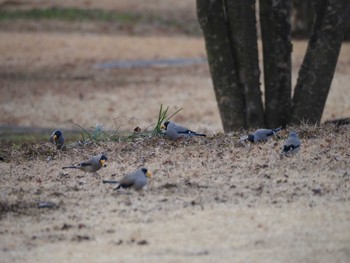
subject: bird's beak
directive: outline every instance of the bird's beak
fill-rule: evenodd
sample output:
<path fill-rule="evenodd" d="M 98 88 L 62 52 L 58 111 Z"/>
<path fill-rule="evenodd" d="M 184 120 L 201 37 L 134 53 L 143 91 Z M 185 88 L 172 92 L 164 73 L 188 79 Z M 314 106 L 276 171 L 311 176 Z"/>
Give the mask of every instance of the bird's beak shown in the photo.
<path fill-rule="evenodd" d="M 152 176 L 151 172 L 147 171 L 146 176 L 148 177 L 152 177 Z"/>
<path fill-rule="evenodd" d="M 103 166 L 105 162 L 105 160 L 100 160 L 101 165 Z"/>
<path fill-rule="evenodd" d="M 166 130 L 166 128 L 164 124 L 163 123 L 160 127 L 160 129 Z"/>
<path fill-rule="evenodd" d="M 54 135 L 53 138 L 54 141 L 58 140 L 57 139 L 57 135 Z"/>

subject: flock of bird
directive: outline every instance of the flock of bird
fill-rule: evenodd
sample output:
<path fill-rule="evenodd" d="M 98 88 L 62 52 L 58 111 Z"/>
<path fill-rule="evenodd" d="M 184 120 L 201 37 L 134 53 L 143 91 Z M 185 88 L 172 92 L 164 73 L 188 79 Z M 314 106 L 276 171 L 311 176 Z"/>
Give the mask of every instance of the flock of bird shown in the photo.
<path fill-rule="evenodd" d="M 120 181 L 102 181 L 105 183 L 114 183 L 119 185 L 114 190 L 122 188 L 132 188 L 136 190 L 141 190 L 147 183 L 147 179 L 153 175 L 145 168 L 140 168 L 132 173 L 125 175 Z M 187 128 L 170 121 L 166 121 L 161 127 L 165 132 L 166 137 L 174 141 L 183 138 L 189 138 L 197 136 L 201 136 L 205 137 L 207 135 L 194 132 Z M 108 158 L 103 154 L 99 154 L 92 157 L 88 160 L 76 165 L 62 167 L 62 169 L 77 169 L 94 174 L 104 166 Z M 265 141 L 277 134 L 281 129 L 280 127 L 276 129 L 259 129 L 252 133 L 240 138 L 241 141 L 248 141 L 255 143 Z M 282 155 L 289 155 L 297 153 L 299 151 L 301 143 L 296 132 L 290 132 L 288 138 L 285 140 L 282 151 Z M 62 131 L 56 130 L 50 135 L 50 140 L 56 147 L 59 150 L 63 149 L 64 145 L 64 137 Z"/>

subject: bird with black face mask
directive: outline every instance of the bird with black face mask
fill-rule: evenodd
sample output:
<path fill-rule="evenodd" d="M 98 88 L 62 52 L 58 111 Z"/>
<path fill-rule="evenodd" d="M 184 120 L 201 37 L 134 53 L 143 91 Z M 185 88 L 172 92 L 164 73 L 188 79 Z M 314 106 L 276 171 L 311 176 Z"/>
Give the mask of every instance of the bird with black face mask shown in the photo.
<path fill-rule="evenodd" d="M 167 121 L 161 126 L 161 129 L 163 129 L 166 131 L 166 135 L 169 139 L 174 140 L 176 140 L 180 138 L 189 138 L 197 136 L 201 136 L 205 137 L 207 135 L 203 134 L 197 133 L 188 129 L 189 128 L 184 127 L 173 122 Z"/>
<path fill-rule="evenodd" d="M 61 130 L 56 130 L 51 134 L 50 138 L 50 142 L 54 144 L 54 146 L 55 144 L 57 149 L 62 149 L 64 145 L 64 138 L 63 134 Z"/>
<path fill-rule="evenodd" d="M 62 169 L 77 169 L 82 170 L 82 171 L 91 173 L 96 174 L 96 172 L 102 168 L 107 160 L 107 158 L 104 154 L 100 154 L 90 158 L 90 159 L 84 162 L 78 164 L 78 165 L 62 167 Z"/>
<path fill-rule="evenodd" d="M 271 129 L 259 129 L 254 132 L 254 133 L 241 137 L 241 141 L 242 140 L 246 141 L 247 140 L 254 143 L 265 141 L 266 141 L 278 133 L 282 128 L 280 127 L 281 128 Z"/>
<path fill-rule="evenodd" d="M 135 172 L 128 174 L 125 176 L 119 181 L 118 180 L 119 185 L 113 190 L 116 190 L 122 188 L 132 188 L 138 191 L 139 190 L 141 190 L 147 183 L 147 178 L 151 177 L 153 175 L 145 168 L 139 168 L 141 169 L 137 169 Z"/>
<path fill-rule="evenodd" d="M 290 131 L 289 136 L 284 143 L 283 148 L 281 155 L 291 156 L 289 155 L 291 155 L 299 152 L 301 143 L 296 132 L 291 132 Z"/>

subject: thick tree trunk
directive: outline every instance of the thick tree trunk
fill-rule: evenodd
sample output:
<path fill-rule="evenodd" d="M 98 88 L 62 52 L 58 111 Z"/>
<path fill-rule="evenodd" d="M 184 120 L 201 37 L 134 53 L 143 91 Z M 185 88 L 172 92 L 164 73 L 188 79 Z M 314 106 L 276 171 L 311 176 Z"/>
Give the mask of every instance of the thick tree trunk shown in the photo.
<path fill-rule="evenodd" d="M 344 35 L 347 16 L 346 13 L 349 5 L 348 0 L 318 0 L 316 7 L 316 16 L 308 46 L 299 74 L 293 100 L 293 110 L 292 123 L 299 123 L 303 121 L 311 123 L 320 123 L 326 100 L 329 92 L 342 42 Z"/>
<path fill-rule="evenodd" d="M 257 35 L 255 9 L 255 0 L 224 0 L 226 11 L 228 15 L 229 32 L 233 50 L 241 88 L 244 91 L 246 116 L 246 123 L 248 127 L 262 127 L 264 124 L 264 114 L 260 86 L 260 75 L 257 44 Z"/>
<path fill-rule="evenodd" d="M 285 126 L 289 120 L 291 111 L 291 27 L 290 22 L 291 0 L 260 0 L 260 15 L 263 50 L 265 96 L 265 122 L 267 127 L 271 128 L 275 128 L 279 126 Z"/>
<path fill-rule="evenodd" d="M 204 34 L 209 65 L 217 101 L 224 129 L 227 132 L 246 127 L 245 116 L 245 104 L 243 91 L 240 86 L 238 74 L 235 63 L 234 53 L 229 35 L 229 31 L 227 22 L 227 18 L 224 9 L 223 0 L 214 0 L 210 1 L 204 0 L 197 0 L 197 14 L 199 22 Z"/>

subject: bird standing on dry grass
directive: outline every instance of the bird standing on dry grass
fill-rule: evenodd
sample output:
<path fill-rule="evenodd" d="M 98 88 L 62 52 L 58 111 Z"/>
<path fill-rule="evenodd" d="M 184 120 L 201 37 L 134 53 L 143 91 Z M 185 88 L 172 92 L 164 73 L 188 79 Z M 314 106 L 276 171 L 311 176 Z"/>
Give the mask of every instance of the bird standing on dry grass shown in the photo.
<path fill-rule="evenodd" d="M 147 183 L 147 178 L 152 176 L 152 174 L 145 168 L 140 168 L 134 172 L 125 176 L 118 182 L 120 184 L 113 190 L 116 190 L 120 188 L 133 188 L 138 191 L 139 190 L 141 190 Z"/>
<path fill-rule="evenodd" d="M 196 136 L 201 136 L 205 137 L 207 135 L 203 134 L 197 133 L 188 129 L 173 122 L 167 121 L 160 127 L 166 131 L 166 135 L 169 139 L 174 140 L 176 140 L 180 138 L 188 138 Z"/>
<path fill-rule="evenodd" d="M 250 134 L 246 136 L 244 136 L 240 139 L 245 141 L 247 140 L 254 143 L 262 141 L 266 141 L 279 132 L 282 128 L 280 126 L 279 128 L 273 129 L 260 129 L 256 130 L 253 134 Z"/>
<path fill-rule="evenodd" d="M 291 132 L 290 131 L 289 136 L 284 143 L 283 147 L 282 154 L 283 155 L 289 156 L 298 152 L 299 152 L 301 143 L 296 132 Z"/>
<path fill-rule="evenodd" d="M 75 166 L 70 166 L 62 167 L 62 169 L 69 169 L 67 168 L 75 169 L 79 169 L 85 172 L 89 172 L 94 174 L 104 166 L 105 161 L 107 161 L 107 157 L 103 154 L 99 154 L 90 158 L 89 160 L 81 163 Z"/>
<path fill-rule="evenodd" d="M 61 130 L 56 130 L 51 134 L 50 138 L 50 142 L 54 144 L 55 146 L 56 144 L 57 149 L 62 149 L 62 148 L 64 145 L 64 138 L 63 134 Z"/>

